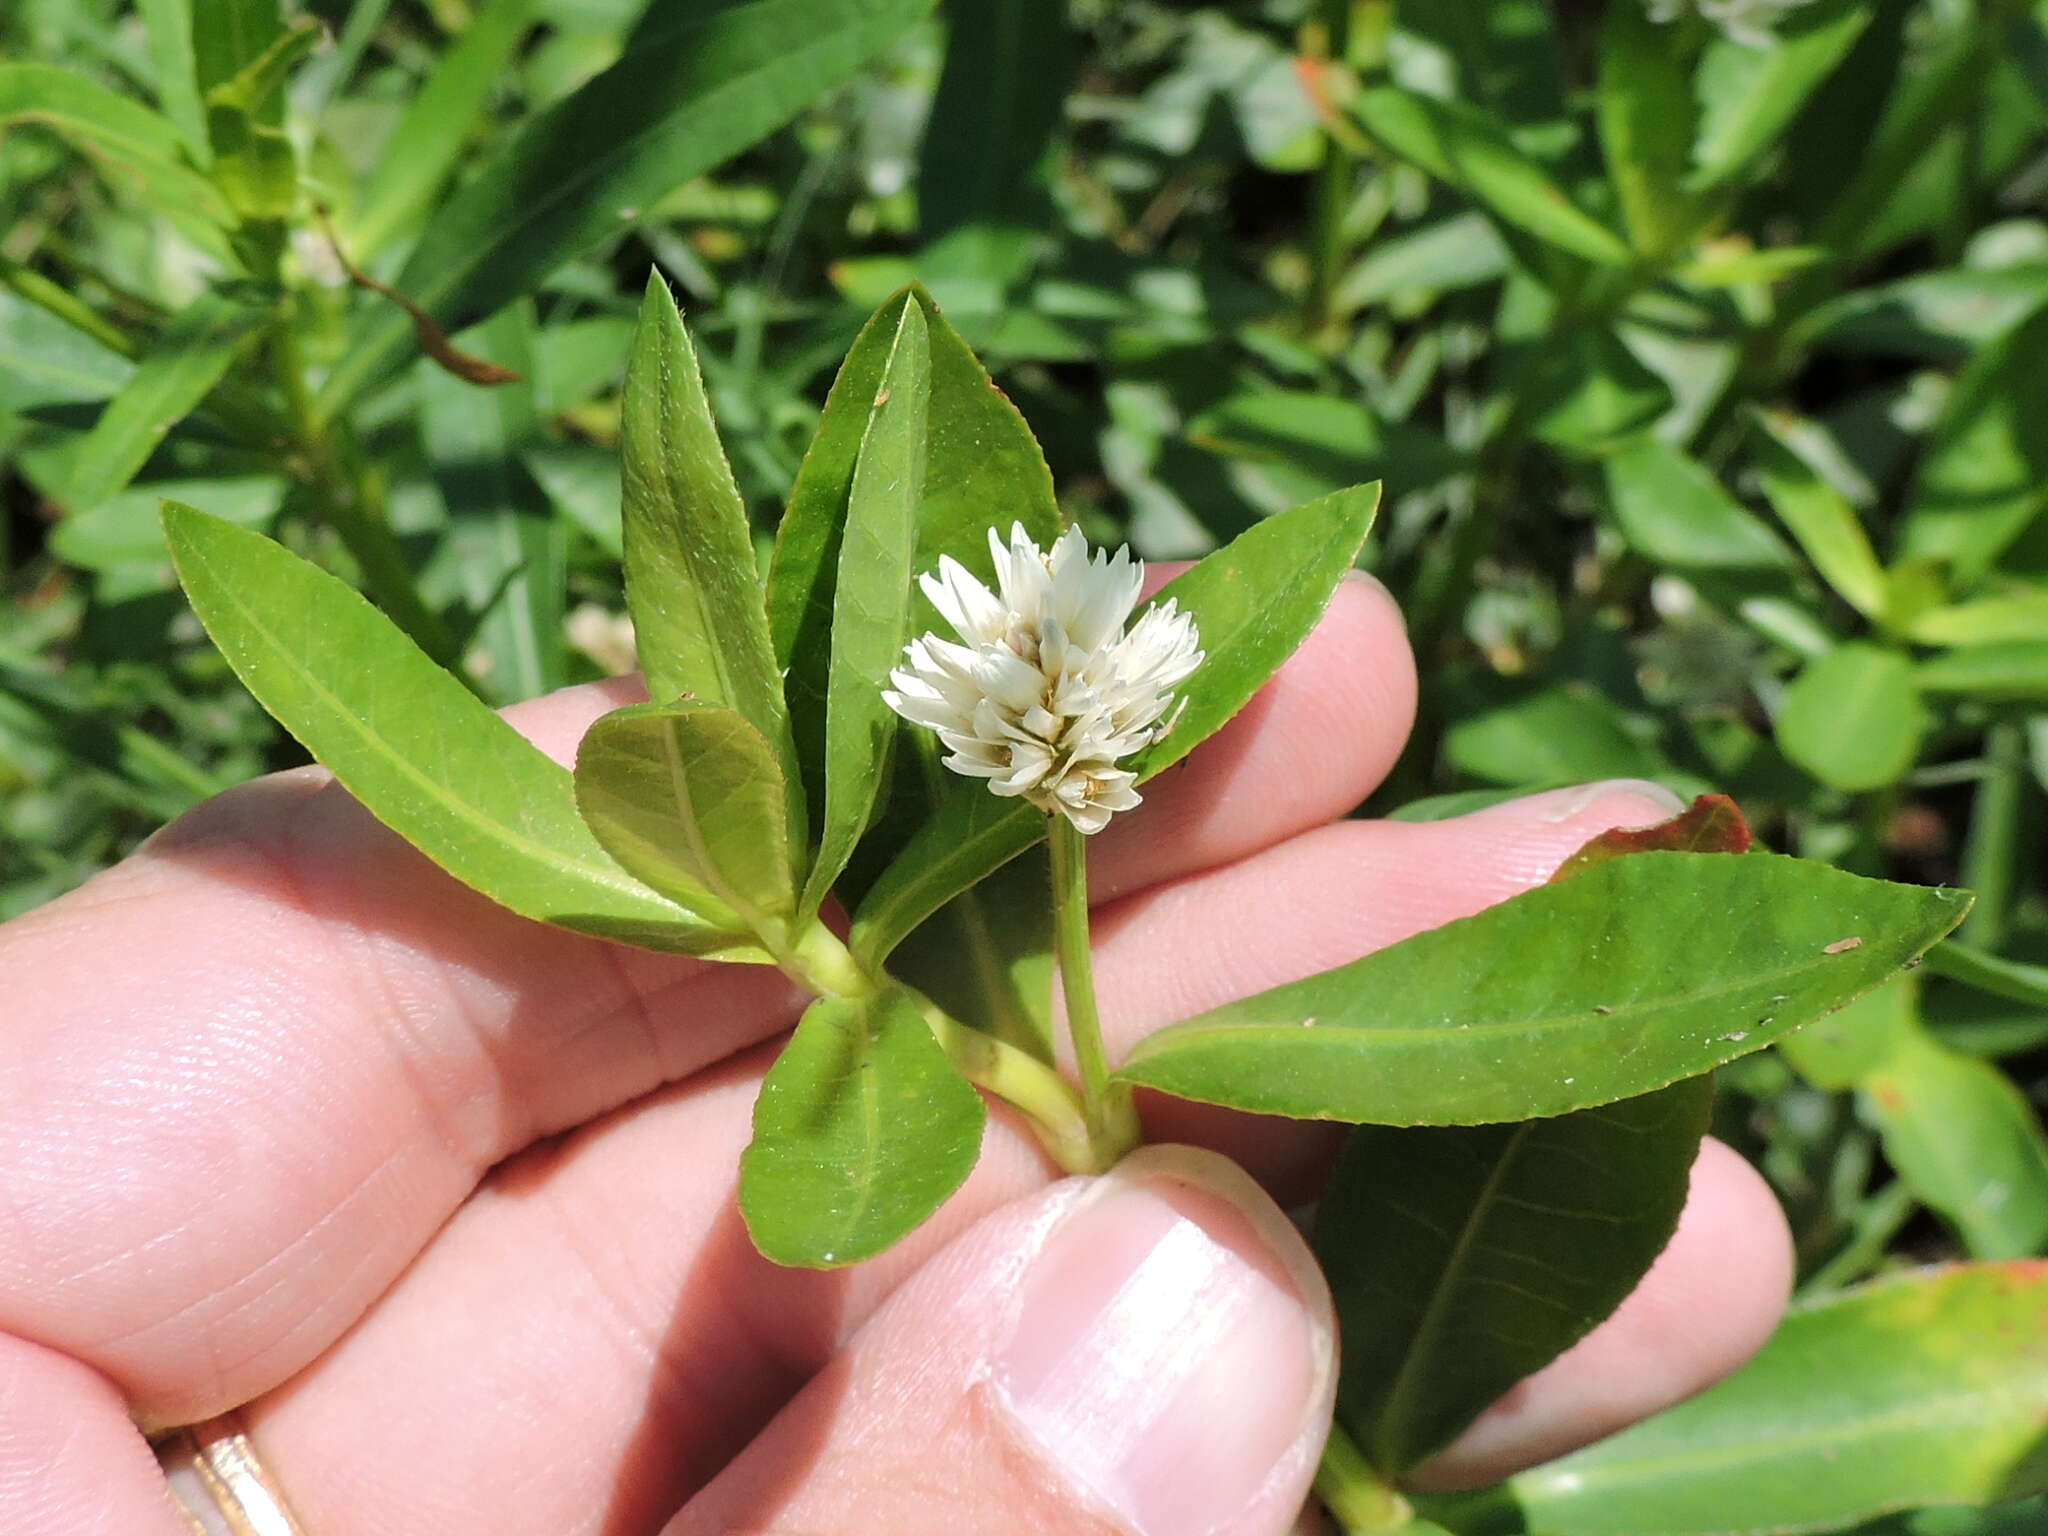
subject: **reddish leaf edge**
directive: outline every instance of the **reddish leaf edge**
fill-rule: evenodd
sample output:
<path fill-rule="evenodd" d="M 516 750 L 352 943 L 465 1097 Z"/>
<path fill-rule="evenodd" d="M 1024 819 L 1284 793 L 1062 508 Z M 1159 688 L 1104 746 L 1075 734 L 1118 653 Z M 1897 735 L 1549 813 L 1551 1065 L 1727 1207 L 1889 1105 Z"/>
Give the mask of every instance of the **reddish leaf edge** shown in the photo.
<path fill-rule="evenodd" d="M 1561 863 L 1547 883 L 1555 883 L 1621 856 L 1646 851 L 1715 852 L 1744 853 L 1753 845 L 1753 833 L 1735 800 L 1723 794 L 1702 794 L 1681 814 L 1647 828 L 1611 829 L 1595 836 Z"/>

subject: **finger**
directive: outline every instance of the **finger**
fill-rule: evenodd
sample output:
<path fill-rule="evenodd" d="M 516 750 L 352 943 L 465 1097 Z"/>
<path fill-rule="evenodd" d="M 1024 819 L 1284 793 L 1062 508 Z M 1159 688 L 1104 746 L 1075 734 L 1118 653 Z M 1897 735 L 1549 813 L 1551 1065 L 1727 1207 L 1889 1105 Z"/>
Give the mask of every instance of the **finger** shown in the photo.
<path fill-rule="evenodd" d="M 1794 1275 L 1793 1244 L 1781 1209 L 1762 1177 L 1734 1151 L 1710 1138 L 1695 1163 L 1689 1197 L 1674 1238 L 1636 1290 L 1610 1318 L 1555 1362 L 1517 1386 L 1467 1430 L 1458 1442 L 1421 1468 L 1414 1480 L 1419 1487 L 1438 1489 L 1477 1487 L 1582 1446 L 1693 1396 L 1722 1378 L 1761 1348 L 1783 1315 Z"/>
<path fill-rule="evenodd" d="M 1098 903 L 1163 880 L 1223 865 L 1347 813 L 1376 789 L 1399 754 L 1412 726 L 1418 692 L 1415 665 L 1398 605 L 1377 579 L 1358 571 L 1340 585 L 1323 619 L 1298 651 L 1240 714 L 1180 765 L 1148 784 L 1141 811 L 1113 819 L 1090 843 L 1091 897 Z M 1168 567 L 1147 577 L 1161 582 L 1177 568 Z"/>
<path fill-rule="evenodd" d="M 126 1413 L 117 1390 L 85 1366 L 41 1347 L 0 1333 L 0 1511 L 7 1536 L 178 1536 L 186 1529 L 172 1507 L 157 1461 Z"/>
<path fill-rule="evenodd" d="M 316 770 L 281 775 L 218 798 L 76 893 L 0 931 L 0 959 L 22 1017 L 0 1083 L 0 1178 L 18 1198 L 0 1212 L 0 1327 L 78 1355 L 112 1376 L 150 1422 L 195 1420 L 247 1399 L 303 1367 L 379 1295 L 490 1166 L 532 1140 L 581 1122 L 787 1027 L 802 1000 L 778 972 L 627 951 L 516 919 L 431 868 Z M 1408 691 L 1375 678 L 1413 676 L 1396 613 L 1376 585 L 1345 582 L 1324 626 L 1247 713 L 1161 786 L 1139 816 L 1166 817 L 1176 834 L 1105 851 L 1101 866 L 1113 889 L 1228 858 L 1347 806 L 1374 783 L 1406 730 Z M 636 695 L 629 683 L 571 689 L 508 712 L 547 752 L 566 759 L 592 718 Z M 1302 749 L 1334 717 L 1368 719 L 1322 754 Z M 1360 647 L 1385 649 L 1384 665 L 1361 665 Z"/>
<path fill-rule="evenodd" d="M 992 1208 L 1041 1184 L 1049 1172 L 1024 1126 L 998 1109 L 973 1180 L 903 1249 L 847 1273 L 780 1271 L 755 1254 L 730 1202 L 758 1081 L 772 1055 L 764 1049 L 611 1118 L 559 1148 L 533 1154 L 498 1180 L 453 1219 L 373 1315 L 266 1409 L 257 1427 L 295 1497 L 320 1496 L 318 1527 L 333 1536 L 391 1529 L 426 1487 L 443 1507 L 490 1520 L 502 1536 L 557 1531 L 594 1499 L 637 1512 L 675 1505 L 735 1448 L 924 1253 Z M 1299 922 L 1320 923 L 1351 944 L 1390 942 L 1439 915 L 1395 896 L 1413 865 L 1463 860 L 1468 879 L 1441 887 L 1442 920 L 1483 905 L 1505 885 L 1533 881 L 1606 825 L 1658 820 L 1667 806 L 1642 787 L 1624 784 L 1521 802 L 1520 810 L 1396 831 L 1397 846 L 1380 849 L 1363 823 L 1337 860 L 1319 832 L 1187 885 L 1208 906 L 1162 899 L 1112 908 L 1101 976 L 1105 996 L 1118 999 L 1118 1031 L 1134 1035 L 1162 967 L 1195 979 L 1179 1004 L 1199 1009 L 1289 978 L 1299 960 L 1281 942 Z M 1331 1128 L 1233 1117 L 1208 1124 L 1247 1159 L 1298 1175 Z M 1321 917 L 1258 900 L 1231 901 L 1310 877 L 1326 882 Z M 1214 943 L 1219 912 L 1249 931 L 1248 953 L 1268 957 L 1265 971 Z M 392 1504 L 361 1484 L 362 1467 L 384 1468 Z M 1360 930 L 1358 912 L 1383 913 L 1384 928 Z"/>
<path fill-rule="evenodd" d="M 1302 1505 L 1325 1436 L 1336 1367 L 1330 1302 L 1311 1255 L 1284 1216 L 1238 1169 L 1208 1153 L 1165 1147 L 1144 1150 L 1103 1179 L 1067 1181 L 980 1224 L 915 1274 L 752 1445 L 667 1527 L 668 1536 L 811 1530 L 869 1536 L 1078 1536 L 1130 1531 L 1152 1536 L 1284 1536 Z"/>

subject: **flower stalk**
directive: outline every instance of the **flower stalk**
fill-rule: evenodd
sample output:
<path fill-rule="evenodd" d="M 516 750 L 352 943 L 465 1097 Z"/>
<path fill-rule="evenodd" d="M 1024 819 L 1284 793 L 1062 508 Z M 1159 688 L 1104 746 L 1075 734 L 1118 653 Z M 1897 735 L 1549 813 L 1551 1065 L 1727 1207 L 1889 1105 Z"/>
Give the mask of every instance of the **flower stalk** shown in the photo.
<path fill-rule="evenodd" d="M 1082 1107 L 1091 1146 L 1099 1161 L 1098 1171 L 1108 1168 L 1143 1141 L 1129 1087 L 1112 1081 L 1096 1000 L 1093 973 L 1084 835 L 1066 817 L 1051 817 L 1051 858 L 1055 951 L 1066 1010 L 1068 1030 L 1081 1083 Z"/>

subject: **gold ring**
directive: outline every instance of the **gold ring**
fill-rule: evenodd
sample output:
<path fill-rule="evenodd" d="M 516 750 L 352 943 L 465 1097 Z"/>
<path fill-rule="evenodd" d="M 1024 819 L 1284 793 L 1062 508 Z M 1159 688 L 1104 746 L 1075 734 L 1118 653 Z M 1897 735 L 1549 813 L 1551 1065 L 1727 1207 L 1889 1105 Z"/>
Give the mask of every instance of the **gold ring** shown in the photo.
<path fill-rule="evenodd" d="M 196 1536 L 306 1536 L 275 1480 L 257 1458 L 237 1416 L 233 1412 L 178 1430 L 157 1443 L 156 1451 L 174 1499 Z"/>

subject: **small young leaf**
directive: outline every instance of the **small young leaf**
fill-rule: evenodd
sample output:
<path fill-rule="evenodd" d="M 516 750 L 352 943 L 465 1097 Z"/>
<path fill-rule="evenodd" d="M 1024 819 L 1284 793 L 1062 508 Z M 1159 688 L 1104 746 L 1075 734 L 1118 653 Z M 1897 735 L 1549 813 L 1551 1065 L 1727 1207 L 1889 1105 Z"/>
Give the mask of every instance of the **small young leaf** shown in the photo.
<path fill-rule="evenodd" d="M 1116 1075 L 1183 1097 L 1267 1113 L 1380 1124 L 1476 1124 L 1556 1115 L 1645 1093 L 1747 1054 L 1871 989 L 1950 931 L 1968 910 L 1968 893 L 1867 880 L 1826 866 L 1775 856 L 1651 852 L 1611 861 L 1331 970 L 1222 1007 L 1146 1038 Z"/>
<path fill-rule="evenodd" d="M 262 536 L 176 504 L 166 504 L 164 520 L 172 555 L 192 606 L 243 683 L 372 813 L 455 877 L 523 916 L 649 948 L 720 954 L 734 938 L 630 878 L 597 844 L 576 811 L 570 776 L 431 661 L 350 587 Z"/>
<path fill-rule="evenodd" d="M 1364 90 L 1351 105 L 1367 132 L 1396 155 L 1470 195 L 1496 217 L 1566 251 L 1600 264 L 1622 265 L 1631 259 L 1627 244 L 1591 216 L 1579 209 L 1538 164 L 1516 149 L 1496 121 L 1475 107 L 1425 97 L 1391 85 Z"/>
<path fill-rule="evenodd" d="M 1778 741 L 1786 756 L 1828 784 L 1851 791 L 1875 789 L 1894 782 L 1913 766 L 1927 722 L 1910 659 L 1901 653 L 1868 644 L 1854 643 L 1839 646 L 1808 664 L 1785 691 L 1775 723 Z"/>
<path fill-rule="evenodd" d="M 804 802 L 746 514 L 712 419 L 691 341 L 663 278 L 651 274 L 628 366 L 622 423 L 623 523 L 626 592 L 649 696 L 659 703 L 687 696 L 733 709 L 751 722 L 775 752 L 789 796 L 793 846 L 806 843 Z"/>
<path fill-rule="evenodd" d="M 1197 623 L 1205 658 L 1183 689 L 1186 706 L 1172 731 L 1131 760 L 1141 784 L 1178 761 L 1232 718 L 1307 637 L 1361 551 L 1378 505 L 1377 484 L 1335 493 L 1265 520 L 1168 583 L 1154 601 L 1175 600 Z M 1024 802 L 996 798 L 978 780 L 952 784 L 936 810 L 864 897 L 853 924 L 852 946 L 865 963 L 879 964 L 902 939 L 947 901 L 1046 836 L 1045 815 Z"/>
<path fill-rule="evenodd" d="M 582 739 L 574 775 L 577 806 L 598 840 L 622 866 L 654 889 L 705 914 L 736 914 L 751 928 L 791 915 L 795 906 L 795 857 L 784 818 L 787 800 L 778 762 L 754 725 L 735 710 L 685 699 L 675 703 L 629 706 L 600 718 Z"/>
<path fill-rule="evenodd" d="M 1741 1533 L 1838 1530 L 1879 1512 L 1937 1504 L 1983 1504 L 2048 1488 L 2048 1460 L 2041 1453 L 2041 1425 L 2048 1416 L 2048 1262 L 2020 1261 L 1919 1271 L 1797 1306 L 1758 1356 L 1736 1374 L 1704 1394 L 1587 1449 L 1518 1476 L 1508 1486 L 1531 1528 L 1559 1536 L 1731 1536 Z"/>
<path fill-rule="evenodd" d="M 1748 851 L 1754 838 L 1737 802 L 1724 795 L 1708 794 L 1698 796 L 1689 808 L 1666 822 L 1640 829 L 1616 828 L 1600 833 L 1564 861 L 1550 877 L 1552 884 L 1623 855 L 1647 851 L 1714 852 L 1742 853 Z"/>
<path fill-rule="evenodd" d="M 1551 1119 L 1482 1127 L 1364 1127 L 1353 1134 L 1318 1208 L 1315 1242 L 1337 1304 L 1342 1336 L 1338 1416 L 1376 1468 L 1397 1475 L 1445 1446 L 1515 1383 L 1549 1363 L 1611 1313 L 1640 1280 L 1675 1231 L 1712 1100 L 1712 1080 L 1702 1076 L 1643 1097 Z"/>
<path fill-rule="evenodd" d="M 811 1005 L 763 1083 L 754 1111 L 754 1137 L 741 1162 L 740 1200 L 746 1223 L 759 1250 L 776 1263 L 814 1267 L 847 1265 L 880 1253 L 921 1224 L 963 1182 L 978 1156 L 987 1111 L 978 1093 L 958 1076 L 915 1005 L 904 992 L 895 989 L 867 998 L 822 998 Z"/>
<path fill-rule="evenodd" d="M 817 860 L 808 878 L 800 905 L 808 913 L 824 900 L 870 823 L 900 725 L 883 698 L 890 670 L 899 663 L 906 643 L 925 459 L 931 356 L 922 308 L 913 302 L 904 304 L 880 391 L 876 393 L 849 494 L 836 580 L 828 687 L 823 818 Z"/>

